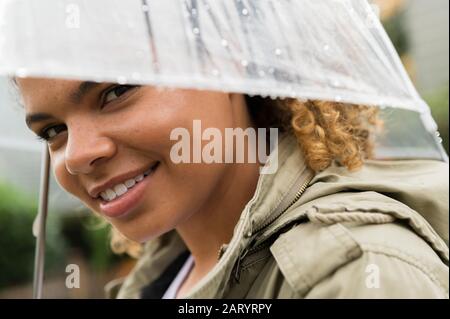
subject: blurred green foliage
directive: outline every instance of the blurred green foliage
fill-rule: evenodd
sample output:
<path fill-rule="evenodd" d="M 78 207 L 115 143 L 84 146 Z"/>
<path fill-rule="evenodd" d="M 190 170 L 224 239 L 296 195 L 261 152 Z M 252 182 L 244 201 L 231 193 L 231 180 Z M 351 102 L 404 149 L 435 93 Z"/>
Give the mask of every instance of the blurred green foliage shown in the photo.
<path fill-rule="evenodd" d="M 91 213 L 85 212 L 80 215 L 79 213 L 75 214 L 67 214 L 62 221 L 62 225 L 61 229 L 64 237 L 69 243 L 69 246 L 78 250 L 86 259 L 88 261 L 91 268 L 96 271 L 103 271 L 109 268 L 119 257 L 112 252 L 109 244 L 110 242 L 110 227 L 107 223 Z"/>
<path fill-rule="evenodd" d="M 397 52 L 401 56 L 407 53 L 410 49 L 410 40 L 408 36 L 408 33 L 405 27 L 405 11 L 401 11 L 395 15 L 384 21 L 383 20 L 383 25 Z"/>
<path fill-rule="evenodd" d="M 32 224 L 37 212 L 37 207 L 36 202 L 10 185 L 0 182 L 0 245 L 1 249 L 0 254 L 0 288 L 13 284 L 18 284 L 32 281 L 34 260 L 35 238 L 32 234 Z M 46 254 L 46 272 L 51 272 L 63 266 L 65 258 L 65 242 L 60 237 L 58 231 L 58 219 L 50 217 L 48 220 Z"/>
<path fill-rule="evenodd" d="M 93 271 L 103 271 L 107 269 L 121 257 L 113 254 L 109 246 L 110 232 L 110 227 L 99 222 L 99 219 L 91 214 L 82 214 L 70 212 L 63 213 L 50 211 L 48 215 L 46 238 L 46 256 L 45 267 L 46 277 L 54 275 L 65 275 L 65 268 L 71 253 L 75 251 L 85 257 L 88 264 Z M 32 234 L 32 225 L 37 212 L 37 202 L 10 185 L 0 182 L 0 290 L 8 286 L 18 285 L 31 282 L 33 277 L 35 246 L 35 238 Z"/>

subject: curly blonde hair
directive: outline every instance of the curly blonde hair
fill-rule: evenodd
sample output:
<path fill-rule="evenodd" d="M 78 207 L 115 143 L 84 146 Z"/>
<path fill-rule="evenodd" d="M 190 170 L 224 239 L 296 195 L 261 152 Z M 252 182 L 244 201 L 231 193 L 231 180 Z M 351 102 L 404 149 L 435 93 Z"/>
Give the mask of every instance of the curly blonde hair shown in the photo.
<path fill-rule="evenodd" d="M 260 97 L 245 97 L 250 112 L 258 127 L 276 127 L 283 131 L 287 131 L 295 135 L 308 167 L 317 172 L 325 169 L 335 162 L 340 165 L 346 166 L 349 170 L 355 170 L 361 167 L 365 160 L 373 157 L 376 133 L 382 129 L 383 123 L 378 116 L 378 108 L 371 106 L 314 100 L 301 101 L 296 99 L 278 99 L 274 100 Z"/>
<path fill-rule="evenodd" d="M 252 97 L 245 95 L 246 101 L 251 116 L 257 127 L 276 127 L 282 132 L 289 132 L 295 135 L 308 167 L 317 172 L 325 169 L 335 162 L 346 167 L 350 170 L 359 169 L 363 164 L 365 159 L 371 158 L 373 154 L 375 132 L 383 128 L 383 123 L 378 117 L 378 108 L 369 106 L 314 100 L 301 101 L 296 99 L 274 99 L 259 97 Z M 142 250 L 142 245 L 129 240 L 113 229 L 111 239 L 112 250 L 117 253 L 127 253 L 133 257 L 138 257 Z"/>

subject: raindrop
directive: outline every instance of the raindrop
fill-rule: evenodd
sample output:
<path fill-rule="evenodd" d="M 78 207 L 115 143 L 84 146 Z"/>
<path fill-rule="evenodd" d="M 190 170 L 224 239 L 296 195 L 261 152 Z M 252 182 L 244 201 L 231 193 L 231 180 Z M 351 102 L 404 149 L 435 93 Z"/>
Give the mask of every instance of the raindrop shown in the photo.
<path fill-rule="evenodd" d="M 280 56 L 282 54 L 282 50 L 278 48 L 275 50 L 275 55 L 278 56 Z"/>
<path fill-rule="evenodd" d="M 248 11 L 245 7 L 242 11 L 242 14 L 245 16 L 247 16 L 249 12 Z"/>
<path fill-rule="evenodd" d="M 28 70 L 25 68 L 18 68 L 16 71 L 16 76 L 20 78 L 24 78 L 27 77 L 28 73 Z"/>
<path fill-rule="evenodd" d="M 241 65 L 245 67 L 248 66 L 248 61 L 246 60 L 241 60 Z"/>
<path fill-rule="evenodd" d="M 224 39 L 221 40 L 221 44 L 223 47 L 227 47 L 228 45 L 228 41 Z"/>
<path fill-rule="evenodd" d="M 126 84 L 127 82 L 127 78 L 124 76 L 118 76 L 117 79 L 117 83 L 120 84 Z"/>
<path fill-rule="evenodd" d="M 192 28 L 194 29 L 192 30 L 195 35 L 198 35 L 200 32 L 199 28 L 195 27 L 196 28 Z"/>
<path fill-rule="evenodd" d="M 330 48 L 328 44 L 327 44 L 323 46 L 323 50 L 326 51 L 328 51 Z"/>
<path fill-rule="evenodd" d="M 213 69 L 212 72 L 213 75 L 217 77 L 217 76 L 221 75 L 220 74 L 219 70 L 215 69 Z"/>
<path fill-rule="evenodd" d="M 192 16 L 196 16 L 197 14 L 197 9 L 193 8 L 191 11 Z"/>
<path fill-rule="evenodd" d="M 145 4 L 146 5 L 142 5 L 142 9 L 144 12 L 148 12 L 149 10 L 149 6 Z"/>
<path fill-rule="evenodd" d="M 340 82 L 338 80 L 334 80 L 333 79 L 332 84 L 334 87 L 339 87 L 340 86 Z"/>

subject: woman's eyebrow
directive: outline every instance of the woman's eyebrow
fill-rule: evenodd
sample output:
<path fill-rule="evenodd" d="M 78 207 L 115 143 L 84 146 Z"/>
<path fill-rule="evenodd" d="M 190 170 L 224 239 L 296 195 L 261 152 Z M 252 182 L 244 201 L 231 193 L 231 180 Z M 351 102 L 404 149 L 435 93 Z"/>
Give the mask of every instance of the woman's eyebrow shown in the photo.
<path fill-rule="evenodd" d="M 88 81 L 81 82 L 75 91 L 69 94 L 69 101 L 76 104 L 80 103 L 87 94 L 94 89 L 103 84 L 96 82 Z M 32 124 L 54 118 L 52 115 L 45 113 L 33 113 L 26 115 L 26 120 L 25 120 L 28 127 L 31 128 Z"/>
<path fill-rule="evenodd" d="M 102 85 L 102 83 L 95 82 L 89 81 L 85 81 L 80 83 L 80 84 L 75 90 L 75 91 L 69 94 L 69 101 L 75 104 L 80 104 L 83 99 L 86 95 L 94 89 Z M 29 114 L 25 117 L 25 121 L 30 129 L 31 125 L 37 122 L 45 121 L 53 118 L 53 116 L 47 113 L 33 113 Z"/>
<path fill-rule="evenodd" d="M 85 81 L 80 84 L 76 90 L 69 95 L 69 99 L 72 103 L 76 104 L 80 103 L 87 94 L 94 89 L 99 86 L 103 84 L 101 83 L 89 81 Z"/>
<path fill-rule="evenodd" d="M 37 122 L 48 120 L 53 118 L 54 117 L 49 114 L 45 113 L 34 113 L 30 114 L 27 114 L 25 119 L 27 126 L 31 129 L 32 124 L 36 123 Z"/>

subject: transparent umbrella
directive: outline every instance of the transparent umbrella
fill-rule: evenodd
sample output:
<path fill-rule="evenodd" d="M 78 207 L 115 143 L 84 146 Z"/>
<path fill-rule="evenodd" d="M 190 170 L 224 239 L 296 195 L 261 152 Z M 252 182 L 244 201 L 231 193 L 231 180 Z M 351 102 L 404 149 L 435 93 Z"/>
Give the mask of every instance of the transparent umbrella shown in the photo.
<path fill-rule="evenodd" d="M 382 139 L 376 152 L 378 158 L 431 158 L 449 161 L 440 143 L 435 122 L 427 105 L 418 94 L 406 73 L 396 52 L 371 7 L 366 1 L 354 0 L 133 0 L 126 1 L 112 0 L 39 0 L 0 0 L 0 75 L 23 77 L 45 77 L 203 89 L 242 93 L 280 98 L 316 99 L 378 106 L 383 109 L 388 134 Z M 36 264 L 35 297 L 39 297 L 42 280 L 42 256 L 47 194 L 48 155 L 45 147 L 43 166 L 39 237 Z"/>

